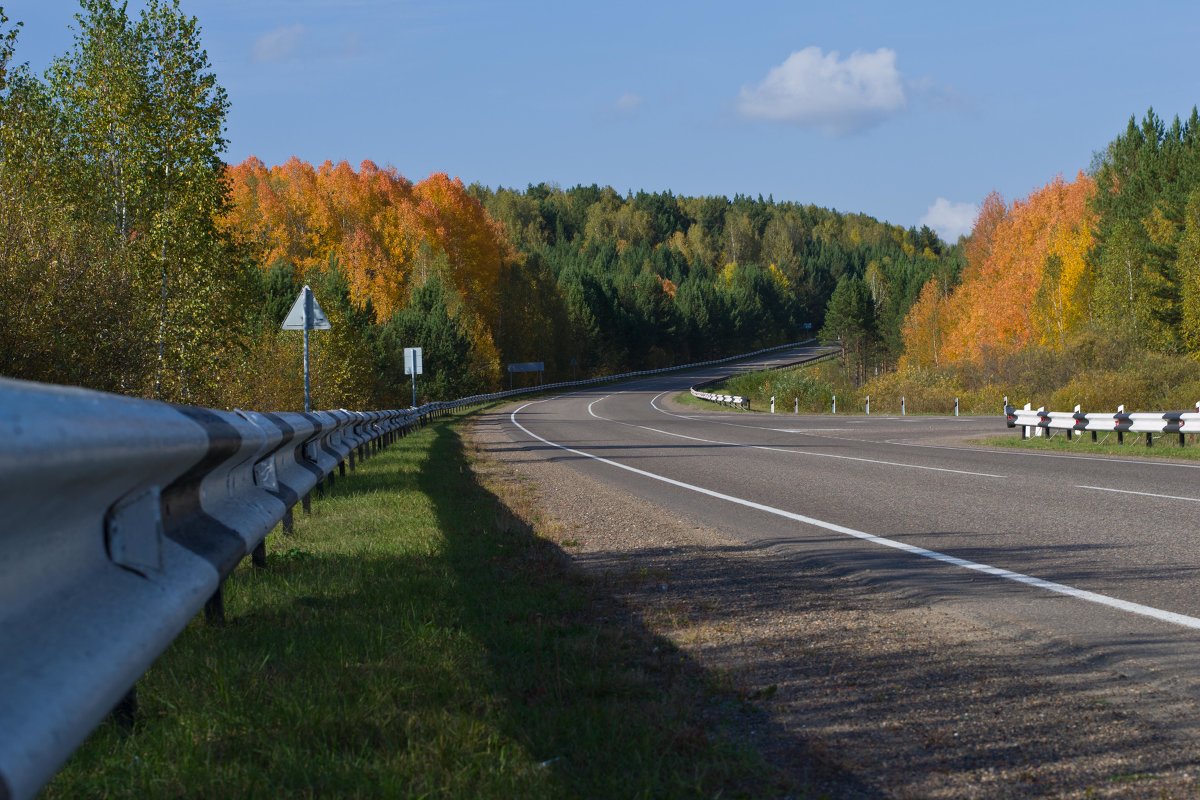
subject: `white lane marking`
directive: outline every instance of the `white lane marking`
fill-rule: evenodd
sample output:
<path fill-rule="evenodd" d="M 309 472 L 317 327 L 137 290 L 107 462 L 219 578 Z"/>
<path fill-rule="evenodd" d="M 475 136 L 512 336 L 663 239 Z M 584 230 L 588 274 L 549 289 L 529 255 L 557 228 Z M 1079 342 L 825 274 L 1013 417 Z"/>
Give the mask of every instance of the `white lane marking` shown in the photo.
<path fill-rule="evenodd" d="M 1200 498 L 1186 497 L 1126 490 L 1104 487 L 1078 485 L 1077 488 L 1108 492 L 1174 500 L 1194 502 L 1200 502 Z"/>
<path fill-rule="evenodd" d="M 522 425 L 517 419 L 518 412 L 540 400 L 520 406 L 510 414 L 510 421 L 528 436 L 555 448 L 683 489 L 812 526 L 943 563 L 993 576 L 1005 580 L 1115 609 L 1192 629 L 1200 630 L 1200 618 L 1160 609 L 1016 572 L 968 560 L 799 514 L 683 482 L 556 443 L 537 435 Z"/>
<path fill-rule="evenodd" d="M 1159 460 L 1150 458 L 1139 460 L 1080 455 L 1032 452 L 1015 449 L 1004 449 L 985 446 L 973 447 L 961 447 L 945 445 L 922 444 L 891 439 L 881 440 L 853 437 L 819 436 L 825 438 L 866 443 L 886 444 L 902 447 L 944 450 L 958 452 L 979 453 L 984 452 L 1019 457 L 1094 461 L 1116 464 L 1143 465 L 1161 467 L 1189 469 L 1200 469 L 1200 464 L 1191 464 Z M 657 405 L 656 401 L 665 394 L 670 394 L 677 390 L 659 393 L 651 402 L 656 411 L 668 416 L 684 419 L 734 427 L 743 427 L 764 430 L 764 426 L 741 424 L 714 418 L 714 414 L 694 415 L 685 415 L 671 412 Z M 932 416 L 922 422 L 956 420 L 952 417 Z M 826 429 L 810 429 L 796 432 L 806 435 Z M 958 418 L 958 422 L 968 422 L 971 418 Z"/>
<path fill-rule="evenodd" d="M 940 472 L 990 478 L 1004 478 L 1008 476 L 995 474 L 911 464 L 859 457 L 796 450 L 760 445 L 729 442 L 699 438 L 653 428 L 601 417 L 593 411 L 590 404 L 588 408 L 589 414 L 598 419 L 693 441 L 723 446 L 730 446 L 784 453 L 809 457 L 854 461 L 901 468 Z M 658 410 L 663 411 L 656 404 L 658 399 L 671 391 L 665 391 L 651 399 L 651 405 Z M 776 430 L 759 426 L 734 426 L 738 427 L 749 427 L 761 430 Z M 662 412 L 672 416 L 679 416 L 666 411 Z"/>
<path fill-rule="evenodd" d="M 947 450 L 963 452 L 985 452 L 1000 455 L 1007 455 L 1020 457 L 1094 461 L 1106 463 L 1179 468 L 1188 469 L 1200 469 L 1200 464 L 1191 464 L 1159 460 L 1149 458 L 1137 460 L 1094 456 L 1031 452 L 1014 448 L 1010 449 L 982 446 L 976 448 L 926 444 L 889 440 L 883 443 L 906 447 Z"/>

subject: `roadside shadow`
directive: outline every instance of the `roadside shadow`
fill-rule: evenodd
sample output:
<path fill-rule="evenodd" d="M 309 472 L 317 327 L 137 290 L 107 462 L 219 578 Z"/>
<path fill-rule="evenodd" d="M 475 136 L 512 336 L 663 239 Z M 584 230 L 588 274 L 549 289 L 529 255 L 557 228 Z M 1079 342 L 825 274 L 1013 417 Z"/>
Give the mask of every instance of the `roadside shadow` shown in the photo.
<path fill-rule="evenodd" d="M 760 697 L 733 683 L 726 674 L 709 672 L 668 639 L 651 631 L 637 610 L 576 566 L 566 551 L 536 534 L 514 509 L 480 484 L 469 463 L 462 440 L 453 426 L 439 423 L 431 432 L 435 439 L 421 477 L 447 539 L 447 556 L 458 578 L 466 632 L 487 647 L 496 692 L 506 698 L 509 733 L 557 772 L 568 794 L 583 796 L 701 796 L 882 798 L 886 793 L 841 768 L 834 757 L 774 723 L 757 702 Z M 762 758 L 767 743 L 789 754 L 786 766 Z M 631 787 L 623 777 L 638 762 L 642 784 Z"/>

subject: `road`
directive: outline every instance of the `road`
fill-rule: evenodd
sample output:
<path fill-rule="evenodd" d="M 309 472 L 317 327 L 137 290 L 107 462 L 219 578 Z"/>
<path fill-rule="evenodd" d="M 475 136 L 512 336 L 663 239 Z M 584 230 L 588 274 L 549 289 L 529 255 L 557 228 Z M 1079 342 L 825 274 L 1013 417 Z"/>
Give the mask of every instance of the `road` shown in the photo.
<path fill-rule="evenodd" d="M 589 475 L 783 559 L 814 560 L 886 592 L 945 608 L 987 625 L 1032 634 L 1087 651 L 1089 659 L 1200 696 L 1200 593 L 1195 592 L 1199 560 L 1200 464 L 979 448 L 961 442 L 991 435 L 1012 435 L 1000 417 L 962 417 L 758 414 L 685 408 L 670 401 L 671 394 L 713 377 L 804 357 L 803 348 L 737 365 L 680 372 L 523 404 L 509 415 L 505 432 L 515 448 L 539 451 Z"/>

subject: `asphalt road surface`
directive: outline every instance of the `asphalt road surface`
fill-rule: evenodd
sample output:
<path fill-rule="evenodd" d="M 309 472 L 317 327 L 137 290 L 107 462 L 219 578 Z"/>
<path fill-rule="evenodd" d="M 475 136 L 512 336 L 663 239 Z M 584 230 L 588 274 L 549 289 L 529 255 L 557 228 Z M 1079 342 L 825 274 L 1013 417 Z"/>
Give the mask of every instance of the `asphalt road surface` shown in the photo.
<path fill-rule="evenodd" d="M 753 414 L 687 409 L 669 401 L 671 395 L 712 377 L 797 360 L 810 351 L 801 348 L 735 365 L 685 371 L 523 404 L 509 415 L 506 433 L 516 447 L 531 449 L 738 540 L 769 549 L 779 559 L 814 560 L 886 592 L 948 608 L 984 624 L 1034 634 L 1086 650 L 1089 659 L 1200 696 L 1200 464 L 979 448 L 962 443 L 974 437 L 1019 434 L 1006 428 L 999 409 L 992 417 Z"/>

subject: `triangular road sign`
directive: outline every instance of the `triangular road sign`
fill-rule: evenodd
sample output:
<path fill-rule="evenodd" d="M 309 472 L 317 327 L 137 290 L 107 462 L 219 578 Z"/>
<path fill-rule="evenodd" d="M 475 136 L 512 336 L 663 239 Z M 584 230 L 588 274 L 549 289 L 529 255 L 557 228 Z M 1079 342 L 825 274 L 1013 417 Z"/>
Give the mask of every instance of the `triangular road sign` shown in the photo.
<path fill-rule="evenodd" d="M 289 330 L 327 330 L 331 328 L 331 324 L 315 298 L 309 286 L 305 285 L 282 324 L 282 329 Z"/>

